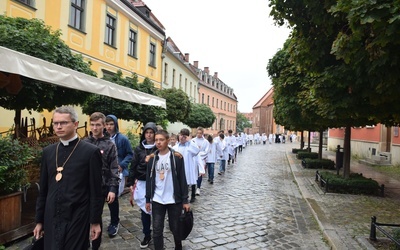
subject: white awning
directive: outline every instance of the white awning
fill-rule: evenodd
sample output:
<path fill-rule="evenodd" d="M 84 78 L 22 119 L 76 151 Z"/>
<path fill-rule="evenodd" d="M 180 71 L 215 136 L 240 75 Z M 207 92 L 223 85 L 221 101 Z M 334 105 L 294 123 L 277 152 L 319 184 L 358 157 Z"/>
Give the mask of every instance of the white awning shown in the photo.
<path fill-rule="evenodd" d="M 161 107 L 166 108 L 166 100 L 162 98 L 145 93 L 132 89 L 107 81 L 52 63 L 0 46 L 0 71 L 21 75 L 30 78 L 69 88 L 102 95 L 129 102 Z"/>

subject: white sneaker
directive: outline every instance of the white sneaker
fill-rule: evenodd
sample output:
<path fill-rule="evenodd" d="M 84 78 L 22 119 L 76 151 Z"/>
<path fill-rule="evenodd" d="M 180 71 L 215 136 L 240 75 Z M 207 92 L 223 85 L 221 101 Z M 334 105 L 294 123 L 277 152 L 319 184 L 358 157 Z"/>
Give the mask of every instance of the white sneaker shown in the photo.
<path fill-rule="evenodd" d="M 200 196 L 200 188 L 197 188 L 195 194 L 199 196 Z"/>

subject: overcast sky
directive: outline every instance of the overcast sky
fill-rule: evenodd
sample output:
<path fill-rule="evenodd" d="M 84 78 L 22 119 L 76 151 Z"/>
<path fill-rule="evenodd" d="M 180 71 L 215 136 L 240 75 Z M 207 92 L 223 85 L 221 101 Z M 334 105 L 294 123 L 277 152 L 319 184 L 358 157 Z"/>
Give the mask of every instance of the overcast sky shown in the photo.
<path fill-rule="evenodd" d="M 236 0 L 204 0 L 200 1 L 180 0 L 142 0 L 165 27 L 166 36 L 172 38 L 182 53 L 189 53 L 189 60 L 193 65 L 193 61 L 199 61 L 199 68 L 209 67 L 210 73 L 218 72 L 218 78 L 233 89 L 239 103 L 237 108 L 241 112 L 251 112 L 253 107 L 272 86 L 266 70 L 268 62 L 283 45 L 290 32 L 287 28 L 275 26 L 272 19 L 269 15 L 270 10 L 268 6 L 269 1 L 263 0 L 240 1 Z"/>

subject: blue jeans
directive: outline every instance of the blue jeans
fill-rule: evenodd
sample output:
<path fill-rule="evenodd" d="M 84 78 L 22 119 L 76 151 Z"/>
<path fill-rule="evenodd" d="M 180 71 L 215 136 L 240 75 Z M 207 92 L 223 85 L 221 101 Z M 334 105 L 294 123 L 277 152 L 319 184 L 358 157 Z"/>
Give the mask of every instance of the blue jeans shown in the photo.
<path fill-rule="evenodd" d="M 151 224 L 151 215 L 146 213 L 142 210 L 140 210 L 141 212 L 141 218 L 143 229 L 142 231 L 145 236 L 150 236 L 151 234 L 151 228 L 150 230 Z"/>
<path fill-rule="evenodd" d="M 222 160 L 222 158 L 220 162 L 219 172 L 225 172 L 225 170 L 226 160 Z"/>
<path fill-rule="evenodd" d="M 214 177 L 214 167 L 215 163 L 206 163 L 207 166 L 208 176 L 209 181 L 213 181 Z"/>
<path fill-rule="evenodd" d="M 164 238 L 163 234 L 165 217 L 167 210 L 168 212 L 168 217 L 169 227 L 174 237 L 175 246 L 181 246 L 181 240 L 179 232 L 179 218 L 183 208 L 182 203 L 174 204 L 170 204 L 164 205 L 156 202 L 152 202 L 153 229 L 153 236 L 154 246 L 155 250 L 164 249 Z"/>
<path fill-rule="evenodd" d="M 197 183 L 197 188 L 201 188 L 202 178 L 201 174 L 198 178 Z"/>

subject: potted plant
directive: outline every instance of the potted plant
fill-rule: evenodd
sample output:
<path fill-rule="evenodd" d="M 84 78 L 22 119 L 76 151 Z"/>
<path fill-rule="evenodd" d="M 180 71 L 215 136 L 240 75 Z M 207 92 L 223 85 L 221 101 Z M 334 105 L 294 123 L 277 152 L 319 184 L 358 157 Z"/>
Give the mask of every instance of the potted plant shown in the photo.
<path fill-rule="evenodd" d="M 32 160 L 33 155 L 32 151 L 28 145 L 21 142 L 8 136 L 0 138 L 0 214 L 0 234 L 9 231 L 18 227 L 21 225 L 21 202 L 22 188 L 28 184 L 27 173 L 24 167 L 28 162 Z"/>

